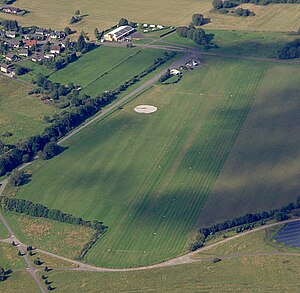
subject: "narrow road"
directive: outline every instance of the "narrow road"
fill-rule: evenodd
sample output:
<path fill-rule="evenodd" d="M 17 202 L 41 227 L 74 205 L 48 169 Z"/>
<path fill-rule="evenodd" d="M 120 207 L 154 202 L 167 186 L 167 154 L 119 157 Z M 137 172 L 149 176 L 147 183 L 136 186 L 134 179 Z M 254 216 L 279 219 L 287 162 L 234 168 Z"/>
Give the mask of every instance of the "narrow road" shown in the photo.
<path fill-rule="evenodd" d="M 37 275 L 36 273 L 37 271 L 32 265 L 31 261 L 30 261 L 28 255 L 27 257 L 26 250 L 27 246 L 21 243 L 15 236 L 12 230 L 6 221 L 1 213 L 0 214 L 0 220 L 3 224 L 7 230 L 10 236 L 10 237 L 6 239 L 1 241 L 1 242 L 10 243 L 10 245 L 13 241 L 16 245 L 16 247 L 21 254 L 22 254 L 25 261 L 27 265 L 27 270 L 32 277 L 42 293 L 46 293 L 46 291 L 41 281 Z"/>
<path fill-rule="evenodd" d="M 201 261 L 210 260 L 214 260 L 211 257 L 207 258 L 191 258 L 195 255 L 199 253 L 210 249 L 217 246 L 231 241 L 240 237 L 266 229 L 272 227 L 292 222 L 299 221 L 300 219 L 298 218 L 265 225 L 233 236 L 222 240 L 218 242 L 210 244 L 197 250 L 164 262 L 159 263 L 147 266 L 119 269 L 99 267 L 91 265 L 78 261 L 73 260 L 38 248 L 34 251 L 71 263 L 77 265 L 77 268 L 70 268 L 70 270 L 86 271 L 95 272 L 119 272 L 134 271 L 147 270 L 172 266 L 193 263 Z M 220 259 L 227 259 L 235 257 L 249 256 L 260 255 L 279 255 L 296 256 L 300 256 L 300 253 L 278 252 L 258 252 L 256 253 L 252 253 L 236 254 L 225 256 L 219 256 Z M 5 243 L 10 243 L 14 241 L 19 244 L 21 248 L 26 249 L 27 246 L 19 241 L 15 236 L 11 234 L 13 232 L 3 217 L 0 212 L 0 220 L 1 220 L 11 236 L 8 238 L 0 240 L 0 242 Z M 31 273 L 33 277 L 36 276 L 34 269 Z"/>

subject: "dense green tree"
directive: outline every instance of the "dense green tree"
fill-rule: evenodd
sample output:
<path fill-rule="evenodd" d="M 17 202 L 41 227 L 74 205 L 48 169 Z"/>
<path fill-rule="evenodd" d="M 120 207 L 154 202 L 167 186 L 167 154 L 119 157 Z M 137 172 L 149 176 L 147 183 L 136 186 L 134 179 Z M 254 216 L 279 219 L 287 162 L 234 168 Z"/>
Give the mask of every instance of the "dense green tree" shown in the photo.
<path fill-rule="evenodd" d="M 56 142 L 50 142 L 46 144 L 42 152 L 42 158 L 43 160 L 47 160 L 52 158 L 58 154 L 60 150 L 60 148 L 57 144 Z"/>
<path fill-rule="evenodd" d="M 25 183 L 26 177 L 27 177 L 25 172 L 22 170 L 15 170 L 11 175 L 8 180 L 10 185 L 14 186 L 15 187 L 20 186 Z"/>
<path fill-rule="evenodd" d="M 204 24 L 204 18 L 202 14 L 194 14 L 192 17 L 192 24 L 198 26 L 202 26 L 200 25 Z"/>
<path fill-rule="evenodd" d="M 123 18 L 121 18 L 119 22 L 119 26 L 129 25 L 127 24 L 129 23 L 127 19 Z"/>
<path fill-rule="evenodd" d="M 82 52 L 86 47 L 86 45 L 85 38 L 83 33 L 81 33 L 77 41 L 76 47 L 76 51 L 78 52 Z"/>
<path fill-rule="evenodd" d="M 213 4 L 214 9 L 218 10 L 222 8 L 223 8 L 223 1 L 221 0 L 213 0 L 212 2 L 212 6 Z"/>

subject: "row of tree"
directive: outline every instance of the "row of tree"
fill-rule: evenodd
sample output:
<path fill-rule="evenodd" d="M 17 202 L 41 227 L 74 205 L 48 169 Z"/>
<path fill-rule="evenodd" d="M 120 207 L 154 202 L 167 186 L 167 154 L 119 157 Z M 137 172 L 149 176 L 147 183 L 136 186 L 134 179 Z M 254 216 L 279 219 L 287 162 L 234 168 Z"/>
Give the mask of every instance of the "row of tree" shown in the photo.
<path fill-rule="evenodd" d="M 254 214 L 247 214 L 243 216 L 231 219 L 220 223 L 214 224 L 208 227 L 204 227 L 199 229 L 199 234 L 197 238 L 195 243 L 192 244 L 190 249 L 193 251 L 203 246 L 208 236 L 213 235 L 219 232 L 229 229 L 233 228 L 238 227 L 236 231 L 241 232 L 247 229 L 253 228 L 252 224 L 260 222 L 263 224 L 267 220 L 274 219 L 278 221 L 286 220 L 288 218 L 288 214 L 297 209 L 300 209 L 300 198 L 295 202 L 293 202 L 281 208 L 277 209 Z"/>
<path fill-rule="evenodd" d="M 230 8 L 235 7 L 244 3 L 249 3 L 257 5 L 280 4 L 278 3 L 291 4 L 295 4 L 300 3 L 300 0 L 224 0 L 226 1 L 218 0 L 213 0 L 212 3 L 213 6 L 216 10 Z"/>
<path fill-rule="evenodd" d="M 104 226 L 103 223 L 96 220 L 92 221 L 88 221 L 81 219 L 83 218 L 78 218 L 70 214 L 63 213 L 62 211 L 54 209 L 50 209 L 40 204 L 36 204 L 30 201 L 25 200 L 21 199 L 8 197 L 0 196 L 0 206 L 4 209 L 10 211 L 29 215 L 35 217 L 46 218 L 48 219 L 86 227 L 89 227 L 96 230 L 100 230 L 103 234 L 107 229 L 109 227 Z"/>
<path fill-rule="evenodd" d="M 290 59 L 299 58 L 300 56 L 300 39 L 297 39 L 287 44 L 281 49 L 278 52 L 278 58 L 281 59 Z"/>

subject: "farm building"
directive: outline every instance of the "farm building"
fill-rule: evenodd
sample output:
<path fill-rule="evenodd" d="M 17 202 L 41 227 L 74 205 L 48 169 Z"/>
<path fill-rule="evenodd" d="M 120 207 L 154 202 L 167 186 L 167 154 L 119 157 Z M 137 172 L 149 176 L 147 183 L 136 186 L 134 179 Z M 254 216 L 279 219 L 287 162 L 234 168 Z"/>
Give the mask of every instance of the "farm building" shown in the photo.
<path fill-rule="evenodd" d="M 104 35 L 104 40 L 107 41 L 117 41 L 115 42 L 121 41 L 126 37 L 133 33 L 135 30 L 135 29 L 129 26 L 121 26 Z"/>

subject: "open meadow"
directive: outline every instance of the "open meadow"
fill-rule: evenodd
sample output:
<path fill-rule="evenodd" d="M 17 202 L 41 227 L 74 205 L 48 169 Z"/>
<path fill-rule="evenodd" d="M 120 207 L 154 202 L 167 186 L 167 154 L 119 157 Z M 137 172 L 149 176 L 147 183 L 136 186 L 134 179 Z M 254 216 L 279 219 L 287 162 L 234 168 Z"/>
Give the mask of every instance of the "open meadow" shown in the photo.
<path fill-rule="evenodd" d="M 123 267 L 147 264 L 170 258 L 187 250 L 187 241 L 196 224 L 205 202 L 239 132 L 251 106 L 255 95 L 261 86 L 261 80 L 271 65 L 245 61 L 214 59 L 210 58 L 201 68 L 184 74 L 182 81 L 175 85 L 157 85 L 116 112 L 73 138 L 67 145 L 69 149 L 59 156 L 48 162 L 33 175 L 32 182 L 20 189 L 16 196 L 41 203 L 51 208 L 57 208 L 85 219 L 99 219 L 109 226 L 109 230 L 96 244 L 87 256 L 87 261 L 98 265 Z M 150 115 L 142 115 L 134 112 L 133 108 L 140 104 L 151 104 L 158 107 L 158 111 Z"/>
<path fill-rule="evenodd" d="M 207 24 L 206 28 L 231 29 L 258 30 L 263 31 L 288 31 L 297 30 L 300 25 L 300 4 L 279 4 L 263 6 L 256 6 L 248 4 L 242 6 L 249 8 L 257 14 L 253 17 L 239 17 L 220 14 L 212 12 L 212 7 L 211 0 L 184 0 L 186 1 L 172 0 L 161 1 L 159 0 L 147 1 L 125 0 L 116 1 L 102 0 L 103 1 L 91 0 L 84 1 L 75 0 L 62 7 L 60 0 L 54 0 L 48 1 L 18 0 L 16 6 L 29 10 L 31 12 L 23 16 L 17 17 L 1 14 L 2 18 L 17 18 L 21 25 L 35 25 L 57 29 L 62 29 L 68 25 L 71 18 L 74 14 L 75 10 L 79 9 L 83 15 L 86 15 L 81 22 L 71 26 L 74 30 L 89 32 L 90 36 L 94 38 L 93 32 L 95 27 L 103 30 L 108 28 L 117 23 L 121 17 L 125 17 L 132 21 L 176 26 L 189 24 L 193 13 L 202 13 L 206 17 L 211 19 L 211 23 Z"/>
<path fill-rule="evenodd" d="M 82 92 L 89 95 L 94 96 L 102 93 L 106 90 L 113 90 L 117 88 L 126 81 L 130 80 L 134 76 L 139 74 L 153 64 L 155 59 L 159 57 L 163 57 L 163 51 L 158 50 L 130 48 L 118 48 L 102 46 L 82 56 L 78 61 L 71 64 L 65 68 L 56 72 L 49 77 L 52 81 L 64 84 L 71 82 L 82 87 Z"/>
<path fill-rule="evenodd" d="M 37 98 L 28 95 L 28 93 L 33 87 L 29 85 L 21 83 L 10 78 L 0 75 L 0 82 L 0 135 L 9 132 L 13 134 L 12 136 L 7 138 L 1 137 L 0 139 L 7 143 L 15 143 L 20 139 L 29 137 L 29 136 L 41 133 L 45 127 L 46 123 L 43 119 L 43 117 L 48 115 L 50 116 L 55 113 L 55 107 L 45 104 Z"/>
<path fill-rule="evenodd" d="M 60 271 L 53 271 L 49 273 L 49 280 L 53 281 L 56 287 L 56 292 L 65 292 L 70 289 L 73 292 L 179 292 L 274 292 L 296 292 L 300 285 L 298 276 L 300 268 L 299 261 L 300 255 L 299 251 L 294 250 L 293 252 L 299 252 L 298 256 L 279 255 L 283 250 L 273 248 L 269 243 L 269 234 L 273 234 L 269 229 L 249 234 L 207 250 L 197 255 L 202 261 L 197 263 L 180 265 L 156 269 L 127 272 L 107 272 L 103 273 Z M 214 263 L 213 258 L 222 257 L 226 257 L 219 262 Z M 266 255 L 259 255 L 265 251 Z"/>

